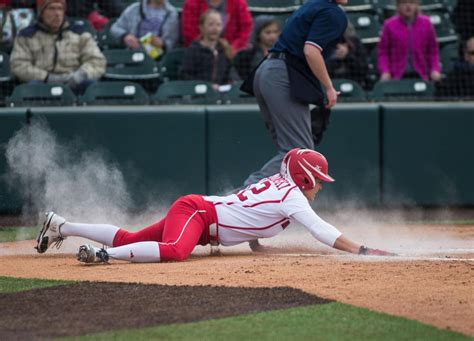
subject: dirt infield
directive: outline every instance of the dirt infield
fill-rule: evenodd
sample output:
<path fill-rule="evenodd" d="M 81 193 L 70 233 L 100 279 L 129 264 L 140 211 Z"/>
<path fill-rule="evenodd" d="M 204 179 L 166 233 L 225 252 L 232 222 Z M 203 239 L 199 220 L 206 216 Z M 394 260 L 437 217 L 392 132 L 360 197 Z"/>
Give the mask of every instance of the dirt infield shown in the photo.
<path fill-rule="evenodd" d="M 334 252 L 324 247 L 311 248 L 303 243 L 292 247 L 277 240 L 275 246 L 283 246 L 280 254 L 252 254 L 247 247 L 222 249 L 223 256 L 209 257 L 209 248 L 199 248 L 188 261 L 180 263 L 136 264 L 114 261 L 109 265 L 96 265 L 88 266 L 79 264 L 71 253 L 81 241 L 66 241 L 62 253 L 54 252 L 43 255 L 34 254 L 32 248 L 34 241 L 29 241 L 1 244 L 0 275 L 27 278 L 65 279 L 85 281 L 134 282 L 167 285 L 206 285 L 236 287 L 293 287 L 314 295 L 386 313 L 405 317 L 440 327 L 474 335 L 474 250 L 472 242 L 474 238 L 474 226 L 437 226 L 429 228 L 418 229 L 410 238 L 418 238 L 417 248 L 405 241 L 397 251 L 401 253 L 401 257 L 389 258 L 352 256 Z M 398 229 L 392 234 L 401 234 L 403 229 Z"/>

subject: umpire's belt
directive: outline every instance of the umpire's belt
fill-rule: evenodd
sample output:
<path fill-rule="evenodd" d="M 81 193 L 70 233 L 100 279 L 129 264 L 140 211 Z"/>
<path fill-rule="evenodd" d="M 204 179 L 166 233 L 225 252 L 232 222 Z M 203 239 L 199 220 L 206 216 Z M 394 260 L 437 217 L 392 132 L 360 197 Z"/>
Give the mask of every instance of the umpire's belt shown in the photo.
<path fill-rule="evenodd" d="M 209 229 L 210 243 L 212 246 L 216 246 L 219 245 L 218 236 L 218 228 L 217 223 L 213 223 L 209 225 Z"/>
<path fill-rule="evenodd" d="M 277 59 L 286 60 L 286 56 L 284 52 L 271 52 L 267 55 L 267 59 Z"/>

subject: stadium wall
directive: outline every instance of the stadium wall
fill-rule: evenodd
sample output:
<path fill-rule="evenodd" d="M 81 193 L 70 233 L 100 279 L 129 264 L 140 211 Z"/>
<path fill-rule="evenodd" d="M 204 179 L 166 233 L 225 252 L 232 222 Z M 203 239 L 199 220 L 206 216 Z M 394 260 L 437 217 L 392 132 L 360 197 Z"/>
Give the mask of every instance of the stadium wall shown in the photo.
<path fill-rule="evenodd" d="M 169 106 L 29 108 L 5 108 L 0 110 L 0 142 L 2 149 L 0 161 L 0 213 L 19 213 L 28 196 L 28 186 L 11 186 L 5 154 L 6 144 L 21 126 L 42 119 L 47 121 L 61 143 L 72 143 L 84 150 L 98 150 L 108 162 L 118 165 L 122 171 L 137 208 L 150 200 L 170 202 L 181 195 L 189 193 L 225 193 L 239 186 L 250 172 L 260 168 L 276 151 L 256 105 L 218 105 L 214 106 Z M 329 157 L 330 173 L 337 179 L 334 184 L 324 186 L 324 193 L 316 203 L 320 207 L 335 205 L 368 206 L 474 206 L 474 159 L 472 134 L 474 126 L 474 103 L 383 103 L 379 104 L 341 104 L 332 112 L 330 127 L 318 149 Z"/>

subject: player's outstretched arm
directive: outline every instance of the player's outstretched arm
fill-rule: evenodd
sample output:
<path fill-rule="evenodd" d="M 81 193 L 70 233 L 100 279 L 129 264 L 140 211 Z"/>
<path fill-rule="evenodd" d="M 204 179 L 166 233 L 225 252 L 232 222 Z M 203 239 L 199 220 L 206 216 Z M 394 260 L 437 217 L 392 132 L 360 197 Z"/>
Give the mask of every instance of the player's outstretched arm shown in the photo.
<path fill-rule="evenodd" d="M 333 246 L 336 249 L 352 253 L 358 254 L 360 247 L 362 246 L 353 242 L 349 239 L 342 235 L 341 236 L 337 238 Z"/>
<path fill-rule="evenodd" d="M 337 238 L 333 246 L 336 249 L 352 253 L 363 255 L 368 255 L 389 256 L 396 256 L 396 254 L 381 250 L 366 247 L 353 242 L 344 236 L 342 235 L 338 238 Z"/>

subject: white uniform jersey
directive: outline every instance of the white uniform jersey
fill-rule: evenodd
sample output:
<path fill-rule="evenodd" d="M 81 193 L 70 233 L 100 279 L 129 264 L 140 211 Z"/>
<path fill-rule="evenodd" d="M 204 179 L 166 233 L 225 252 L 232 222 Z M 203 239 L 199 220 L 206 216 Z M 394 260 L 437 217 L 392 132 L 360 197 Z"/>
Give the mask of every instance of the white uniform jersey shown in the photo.
<path fill-rule="evenodd" d="M 305 196 L 297 186 L 290 180 L 283 178 L 279 173 L 248 187 L 236 194 L 225 196 L 205 196 L 204 199 L 214 204 L 217 214 L 218 235 L 219 243 L 225 246 L 229 246 L 261 238 L 267 238 L 272 237 L 284 230 L 293 220 L 306 227 L 315 238 L 332 247 L 334 242 L 341 234 L 337 229 L 323 220 L 314 212 Z"/>

